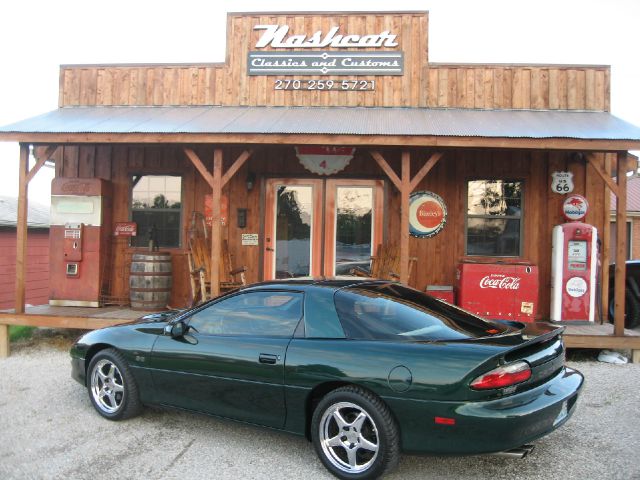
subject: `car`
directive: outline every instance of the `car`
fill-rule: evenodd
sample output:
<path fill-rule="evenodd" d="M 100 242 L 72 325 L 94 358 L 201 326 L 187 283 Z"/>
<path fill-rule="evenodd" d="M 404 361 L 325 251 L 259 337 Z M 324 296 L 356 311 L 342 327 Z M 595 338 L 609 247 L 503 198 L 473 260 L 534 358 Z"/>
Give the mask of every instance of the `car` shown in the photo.
<path fill-rule="evenodd" d="M 625 291 L 625 328 L 632 329 L 640 326 L 640 260 L 629 260 L 625 262 L 626 268 Z M 609 270 L 609 294 L 608 317 L 610 322 L 613 323 L 615 308 L 614 290 L 615 286 L 615 264 L 611 264 Z"/>
<path fill-rule="evenodd" d="M 123 420 L 139 413 L 143 405 L 171 407 L 221 417 L 305 436 L 312 442 L 323 465 L 340 479 L 374 479 L 395 468 L 402 452 L 417 454 L 465 454 L 502 453 L 522 456 L 532 449 L 526 445 L 563 425 L 573 414 L 584 376 L 566 365 L 561 326 L 488 321 L 399 283 L 361 279 L 293 279 L 253 284 L 184 311 L 152 315 L 128 324 L 92 331 L 79 338 L 71 349 L 72 377 L 87 388 L 91 402 L 99 414 L 110 420 Z"/>

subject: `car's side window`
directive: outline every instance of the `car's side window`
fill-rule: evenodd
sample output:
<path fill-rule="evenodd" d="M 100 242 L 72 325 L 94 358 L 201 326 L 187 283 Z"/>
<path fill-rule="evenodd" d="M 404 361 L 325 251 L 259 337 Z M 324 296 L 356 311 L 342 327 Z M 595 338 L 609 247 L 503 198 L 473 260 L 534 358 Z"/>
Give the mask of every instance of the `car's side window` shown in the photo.
<path fill-rule="evenodd" d="M 288 337 L 292 336 L 302 315 L 303 301 L 303 294 L 298 292 L 280 291 L 253 291 L 239 294 L 216 303 L 192 315 L 189 320 L 189 325 L 201 334 L 220 335 L 250 335 Z"/>

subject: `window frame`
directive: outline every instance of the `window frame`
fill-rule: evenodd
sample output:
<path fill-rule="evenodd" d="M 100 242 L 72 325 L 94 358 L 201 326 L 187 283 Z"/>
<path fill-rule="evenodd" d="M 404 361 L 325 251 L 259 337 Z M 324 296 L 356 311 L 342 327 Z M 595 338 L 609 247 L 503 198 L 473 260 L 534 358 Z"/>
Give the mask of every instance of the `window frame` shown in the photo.
<path fill-rule="evenodd" d="M 524 242 L 524 233 L 525 231 L 524 224 L 526 201 L 525 203 L 526 193 L 526 182 L 524 178 L 512 177 L 501 178 L 486 176 L 478 176 L 465 179 L 466 186 L 465 190 L 464 213 L 464 255 L 470 257 L 479 258 L 483 257 L 498 258 L 520 258 L 523 256 Z M 520 219 L 519 232 L 518 252 L 516 255 L 482 254 L 471 254 L 468 250 L 468 237 L 469 218 L 492 219 Z M 513 182 L 519 182 L 521 185 L 521 212 L 519 217 L 511 216 L 481 215 L 469 214 L 469 183 L 474 181 L 501 181 L 506 183 Z"/>
<path fill-rule="evenodd" d="M 179 172 L 143 172 L 128 172 L 129 182 L 128 213 L 128 220 L 133 223 L 133 214 L 134 210 L 132 204 L 133 200 L 134 178 L 137 177 L 149 176 L 162 177 L 180 177 L 180 205 L 178 233 L 178 245 L 172 246 L 160 246 L 164 250 L 179 249 L 183 248 L 184 242 L 184 233 L 183 229 L 184 215 L 185 187 L 185 175 Z M 148 246 L 137 246 L 133 244 L 133 238 L 129 238 L 129 247 L 137 249 L 146 249 Z M 142 236 L 140 231 L 138 231 L 136 236 Z"/>

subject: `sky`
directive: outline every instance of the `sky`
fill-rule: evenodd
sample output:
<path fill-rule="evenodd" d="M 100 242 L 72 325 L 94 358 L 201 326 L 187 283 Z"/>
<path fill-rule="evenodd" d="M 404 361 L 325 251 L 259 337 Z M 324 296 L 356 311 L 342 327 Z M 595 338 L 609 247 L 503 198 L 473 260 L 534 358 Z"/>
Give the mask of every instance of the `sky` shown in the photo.
<path fill-rule="evenodd" d="M 483 0 L 461 0 L 325 1 L 308 3 L 302 1 L 194 0 L 165 1 L 129 0 L 94 1 L 88 0 L 8 0 L 0 3 L 0 125 L 6 125 L 57 108 L 59 65 L 90 63 L 202 63 L 225 61 L 226 12 L 289 11 L 376 11 L 429 10 L 429 60 L 433 62 L 468 63 L 542 63 L 611 65 L 611 114 L 640 126 L 640 76 L 639 47 L 640 0 L 539 0 L 535 1 Z M 0 195 L 18 195 L 18 145 L 0 141 Z M 29 200 L 49 204 L 52 169 L 43 168 L 29 185 Z"/>

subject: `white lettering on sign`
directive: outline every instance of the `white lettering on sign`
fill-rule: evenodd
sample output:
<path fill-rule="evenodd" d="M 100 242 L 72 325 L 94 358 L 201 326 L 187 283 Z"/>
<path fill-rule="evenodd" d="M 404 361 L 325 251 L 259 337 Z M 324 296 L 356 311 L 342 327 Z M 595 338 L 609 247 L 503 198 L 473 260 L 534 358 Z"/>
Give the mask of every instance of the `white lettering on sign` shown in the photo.
<path fill-rule="evenodd" d="M 519 290 L 520 277 L 513 277 L 502 275 L 496 274 L 492 274 L 486 276 L 481 279 L 479 287 L 484 289 L 489 288 L 496 289 L 515 290 Z"/>
<path fill-rule="evenodd" d="M 288 35 L 289 29 L 289 25 L 256 25 L 253 30 L 266 30 L 256 44 L 256 48 L 264 48 L 268 46 L 275 48 L 324 48 L 328 47 L 341 48 L 360 48 L 397 47 L 396 36 L 388 31 L 384 31 L 379 34 L 363 35 L 342 35 L 338 33 L 340 27 L 332 27 L 325 36 L 320 29 L 308 38 L 306 35 Z"/>

